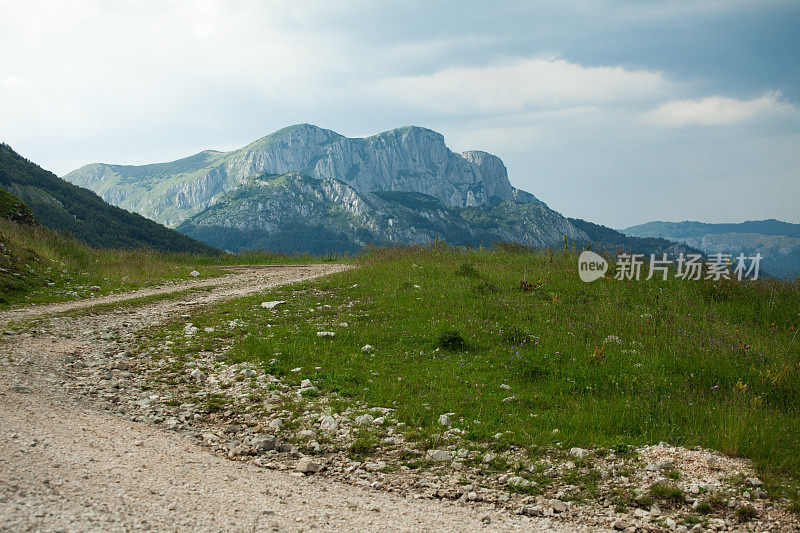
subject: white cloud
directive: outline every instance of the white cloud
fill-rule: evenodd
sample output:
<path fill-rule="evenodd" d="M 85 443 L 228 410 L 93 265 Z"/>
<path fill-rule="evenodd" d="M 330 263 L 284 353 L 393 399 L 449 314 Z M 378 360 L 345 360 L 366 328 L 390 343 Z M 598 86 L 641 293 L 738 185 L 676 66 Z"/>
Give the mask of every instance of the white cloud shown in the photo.
<path fill-rule="evenodd" d="M 695 100 L 691 99 L 669 101 L 644 115 L 646 120 L 657 124 L 669 126 L 702 125 L 707 126 L 727 125 L 762 118 L 768 118 L 783 115 L 797 114 L 800 110 L 792 104 L 780 101 L 780 92 L 770 92 L 759 98 L 748 100 L 742 100 L 721 96 L 713 96 Z"/>
<path fill-rule="evenodd" d="M 24 87 L 30 84 L 29 80 L 15 75 L 10 75 L 6 76 L 0 76 L 0 88 L 11 88 Z"/>
<path fill-rule="evenodd" d="M 518 111 L 534 108 L 555 108 L 613 102 L 650 100 L 666 93 L 669 85 L 661 73 L 647 70 L 630 70 L 620 67 L 589 67 L 554 58 L 523 58 L 486 66 L 448 68 L 428 75 L 395 77 L 379 80 L 368 87 L 369 91 L 379 99 L 407 104 L 439 112 L 456 113 L 484 113 Z"/>

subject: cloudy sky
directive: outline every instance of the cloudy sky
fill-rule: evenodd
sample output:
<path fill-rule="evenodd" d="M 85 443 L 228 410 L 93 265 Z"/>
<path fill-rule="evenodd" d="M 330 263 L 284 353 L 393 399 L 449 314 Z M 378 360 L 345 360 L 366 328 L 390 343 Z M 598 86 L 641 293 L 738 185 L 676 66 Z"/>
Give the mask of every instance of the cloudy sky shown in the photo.
<path fill-rule="evenodd" d="M 26 157 L 61 175 L 88 162 L 144 163 L 176 159 L 207 148 L 234 149 L 286 125 L 307 121 L 349 136 L 364 136 L 411 123 L 441 131 L 452 150 L 481 149 L 497 154 L 506 162 L 512 183 L 531 192 L 562 213 L 620 228 L 652 220 L 737 221 L 772 217 L 800 223 L 800 3 L 793 1 L 704 1 L 554 2 L 382 1 L 72 1 L 0 0 L 0 138 Z"/>

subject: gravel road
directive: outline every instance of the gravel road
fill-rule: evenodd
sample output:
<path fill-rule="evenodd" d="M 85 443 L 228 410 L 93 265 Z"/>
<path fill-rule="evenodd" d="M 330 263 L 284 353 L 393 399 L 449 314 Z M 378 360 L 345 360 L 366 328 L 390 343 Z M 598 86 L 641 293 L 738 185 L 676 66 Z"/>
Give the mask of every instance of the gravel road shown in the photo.
<path fill-rule="evenodd" d="M 223 278 L 189 282 L 88 300 L 32 307 L 0 313 L 0 329 L 13 320 L 39 317 L 45 321 L 24 333 L 5 332 L 0 339 L 0 529 L 16 531 L 307 531 L 311 529 L 345 531 L 471 531 L 475 530 L 580 531 L 573 526 L 496 510 L 491 506 L 409 498 L 299 474 L 270 470 L 218 457 L 181 434 L 130 421 L 65 391 L 70 378 L 63 360 L 76 350 L 113 348 L 112 334 L 127 334 L 171 318 L 195 307 L 343 270 L 343 265 L 312 265 L 291 267 L 239 268 Z M 104 307 L 100 314 L 64 318 L 57 313 L 199 286 L 214 287 L 205 293 L 177 296 L 140 306 Z"/>

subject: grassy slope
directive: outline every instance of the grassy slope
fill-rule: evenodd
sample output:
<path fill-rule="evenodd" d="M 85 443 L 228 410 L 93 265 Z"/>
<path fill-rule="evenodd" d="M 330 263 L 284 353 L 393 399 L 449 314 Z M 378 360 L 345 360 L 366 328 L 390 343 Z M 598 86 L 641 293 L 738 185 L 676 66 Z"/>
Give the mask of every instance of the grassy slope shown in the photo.
<path fill-rule="evenodd" d="M 493 441 L 494 434 L 503 433 L 495 447 L 515 443 L 535 452 L 541 446 L 606 445 L 669 442 L 676 445 L 699 445 L 750 458 L 771 481 L 800 479 L 800 342 L 794 342 L 800 321 L 800 284 L 775 281 L 732 283 L 661 281 L 620 282 L 609 278 L 588 285 L 578 281 L 574 256 L 521 253 L 517 251 L 459 251 L 443 248 L 382 251 L 366 257 L 360 269 L 227 304 L 192 320 L 200 328 L 237 318 L 249 325 L 233 339 L 206 339 L 210 343 L 235 341 L 232 359 L 260 362 L 271 372 L 295 381 L 310 376 L 323 393 L 336 391 L 345 398 L 377 406 L 397 407 L 399 417 L 421 438 L 436 442 L 438 415 L 452 411 L 454 423 L 474 441 Z M 443 347 L 441 333 L 457 332 L 467 345 L 463 349 Z M 287 300 L 276 312 L 263 312 L 260 300 Z M 538 288 L 523 292 L 519 287 L 523 275 Z M 336 331 L 335 338 L 319 338 L 317 331 Z M 361 352 L 366 343 L 376 347 L 374 354 Z"/>
<path fill-rule="evenodd" d="M 0 308 L 36 303 L 72 300 L 160 284 L 171 281 L 186 280 L 192 270 L 198 270 L 200 279 L 224 274 L 219 266 L 247 264 L 271 264 L 304 263 L 340 260 L 334 256 L 322 258 L 305 255 L 282 255 L 258 252 L 233 255 L 215 255 L 158 252 L 151 250 L 128 250 L 94 249 L 83 243 L 41 226 L 22 225 L 0 218 Z"/>
<path fill-rule="evenodd" d="M 37 223 L 33 214 L 29 207 L 23 202 L 16 197 L 0 188 L 0 218 L 14 221 L 23 224 L 35 225 Z"/>

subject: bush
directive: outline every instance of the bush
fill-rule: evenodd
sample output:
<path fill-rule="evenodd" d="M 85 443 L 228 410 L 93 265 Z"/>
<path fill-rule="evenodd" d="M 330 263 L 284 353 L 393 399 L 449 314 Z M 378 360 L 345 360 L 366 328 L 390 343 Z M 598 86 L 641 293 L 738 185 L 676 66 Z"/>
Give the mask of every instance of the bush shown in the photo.
<path fill-rule="evenodd" d="M 453 351 L 462 351 L 467 349 L 467 343 L 458 330 L 449 330 L 440 334 L 437 344 L 442 349 Z"/>
<path fill-rule="evenodd" d="M 456 269 L 455 274 L 468 277 L 473 277 L 477 278 L 481 276 L 480 275 L 476 268 L 468 263 L 464 262 Z"/>

